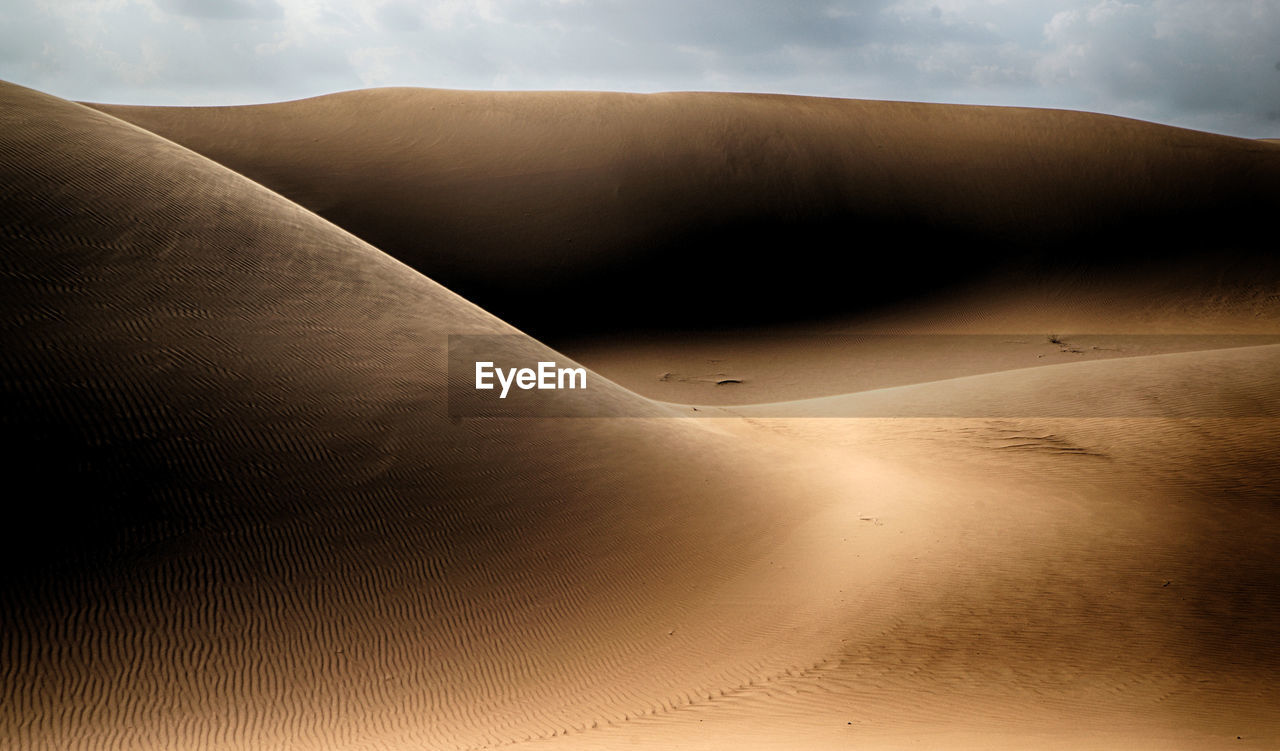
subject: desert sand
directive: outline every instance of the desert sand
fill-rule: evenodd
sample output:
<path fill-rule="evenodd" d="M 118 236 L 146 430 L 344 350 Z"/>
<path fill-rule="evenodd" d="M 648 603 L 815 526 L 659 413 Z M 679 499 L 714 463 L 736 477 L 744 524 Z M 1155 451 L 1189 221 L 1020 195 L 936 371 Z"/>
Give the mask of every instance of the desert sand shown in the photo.
<path fill-rule="evenodd" d="M 1274 254 L 1256 239 L 1280 203 L 1280 152 L 1272 145 L 1081 113 L 721 94 L 622 95 L 375 90 L 253 108 L 92 108 L 6 83 L 0 90 L 3 455 L 11 496 L 0 598 L 0 741 L 20 749 L 940 748 L 1276 748 L 1280 734 L 1280 303 Z M 503 334 L 527 357 L 582 362 L 597 387 L 574 404 L 580 418 L 450 417 L 446 341 L 453 334 Z"/>

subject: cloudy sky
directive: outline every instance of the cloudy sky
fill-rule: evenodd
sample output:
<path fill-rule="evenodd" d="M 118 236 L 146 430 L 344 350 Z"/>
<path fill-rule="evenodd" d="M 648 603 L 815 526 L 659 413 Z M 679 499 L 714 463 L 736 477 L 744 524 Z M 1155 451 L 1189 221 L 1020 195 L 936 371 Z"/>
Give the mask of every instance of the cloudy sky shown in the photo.
<path fill-rule="evenodd" d="M 712 90 L 757 91 L 848 97 L 1057 107 L 1106 112 L 1235 135 L 1280 137 L 1280 0 L 705 0 L 0 0 L 0 77 L 72 99 L 146 104 L 226 104 L 282 100 L 362 87 L 394 85 L 493 89 Z"/>

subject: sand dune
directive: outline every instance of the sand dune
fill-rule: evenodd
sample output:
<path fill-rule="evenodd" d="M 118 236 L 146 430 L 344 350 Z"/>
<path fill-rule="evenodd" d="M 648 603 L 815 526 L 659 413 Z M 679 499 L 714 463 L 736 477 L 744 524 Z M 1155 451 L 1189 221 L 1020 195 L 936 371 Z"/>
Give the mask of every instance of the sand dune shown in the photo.
<path fill-rule="evenodd" d="M 854 313 L 971 284 L 997 273 L 1046 290 L 1067 285 L 1074 296 L 1120 274 L 1175 286 L 1177 299 L 1212 299 L 1277 277 L 1259 241 L 1280 205 L 1280 153 L 1264 143 L 1079 112 L 738 94 L 680 93 L 647 95 L 558 92 L 479 92 L 381 88 L 271 105 L 195 108 L 92 105 L 191 148 L 293 199 L 520 327 L 552 340 L 572 333 L 614 335 L 622 328 L 698 330 Z"/>
<path fill-rule="evenodd" d="M 767 571 L 772 528 L 802 524 L 820 497 L 787 478 L 756 477 L 735 467 L 736 443 L 683 421 L 450 421 L 444 409 L 443 347 L 447 333 L 515 331 L 369 246 L 248 181 L 170 143 L 77 105 L 7 85 L 4 91 L 5 460 L 13 488 L 33 488 L 12 502 L 29 517 L 7 528 L 1 736 L 22 748 L 474 747 L 622 719 L 686 696 L 778 673 L 809 657 L 810 645 L 777 635 L 807 632 L 812 603 L 789 585 L 796 574 Z M 756 579 L 775 582 L 787 611 L 780 619 L 741 589 Z M 604 388 L 599 407 L 637 397 Z"/>
<path fill-rule="evenodd" d="M 794 748 L 1264 748 L 1279 745 L 1280 587 L 1277 346 L 1182 340 L 1166 348 L 1021 367 L 1022 349 L 984 371 L 973 358 L 907 361 L 888 384 L 841 376 L 851 393 L 760 407 L 720 407 L 722 419 L 682 419 L 692 407 L 659 403 L 593 374 L 581 419 L 449 418 L 445 369 L 449 334 L 503 334 L 527 357 L 564 357 L 375 247 L 495 297 L 536 279 L 602 308 L 599 321 L 624 324 L 627 299 L 601 280 L 614 262 L 633 270 L 658 236 L 738 223 L 743 214 L 767 208 L 765 224 L 816 232 L 822 210 L 870 202 L 897 222 L 927 203 L 936 230 L 1024 243 L 1027 234 L 1107 232 L 1145 206 L 1166 220 L 1192 204 L 1219 218 L 1272 202 L 1270 147 L 1085 115 L 714 95 L 625 96 L 367 92 L 259 108 L 198 111 L 106 108 L 164 136 L 74 103 L 6 84 L 0 91 L 2 456 L 22 521 L 8 525 L 0 606 L 0 739 L 19 749 Z M 1253 286 L 1227 272 L 1224 322 L 1265 315 L 1272 268 L 1226 240 L 1224 267 L 1255 271 Z M 708 310 L 777 275 L 754 267 L 694 281 Z M 905 330 L 956 327 L 954 300 L 928 310 L 928 278 L 898 314 Z M 1172 274 L 1155 324 L 1195 326 L 1175 305 L 1204 298 Z M 988 303 L 995 319 L 1025 323 L 1027 286 Z M 1044 226 L 1005 227 L 1002 201 L 1031 186 L 1009 217 L 1043 216 Z M 685 322 L 697 309 L 670 284 L 644 298 L 671 303 Z M 822 148 L 797 151 L 784 122 L 822 132 Z M 772 287 L 750 300 L 753 313 L 773 325 L 793 315 L 771 315 Z M 953 189 L 975 173 L 1003 186 L 991 194 Z M 1092 404 L 1085 416 L 1033 409 L 1067 399 Z M 902 139 L 881 161 L 863 162 L 889 129 Z M 365 118 L 376 101 L 392 134 L 384 140 Z M 413 127 L 433 105 L 443 126 L 419 135 Z M 520 311 L 538 296 L 516 291 L 503 304 Z M 567 319 L 529 314 L 559 336 Z M 787 273 L 813 277 L 813 265 L 794 257 Z M 1036 178 L 1019 159 L 1058 164 Z M 830 145 L 855 138 L 835 169 Z M 811 360 L 784 357 L 802 379 Z M 938 146 L 938 118 L 957 135 Z M 1128 260 L 1156 269 L 1140 248 Z M 1029 139 L 1061 150 L 1027 151 Z"/>

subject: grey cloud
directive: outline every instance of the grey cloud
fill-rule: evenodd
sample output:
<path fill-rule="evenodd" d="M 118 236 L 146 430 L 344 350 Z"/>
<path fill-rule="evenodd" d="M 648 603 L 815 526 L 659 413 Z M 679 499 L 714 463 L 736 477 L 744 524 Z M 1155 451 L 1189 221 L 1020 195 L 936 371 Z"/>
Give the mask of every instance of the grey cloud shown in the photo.
<path fill-rule="evenodd" d="M 413 3 L 406 0 L 395 0 L 377 8 L 374 13 L 382 30 L 393 32 L 409 32 L 418 31 L 423 28 L 423 20 L 420 11 Z"/>
<path fill-rule="evenodd" d="M 177 15 L 197 18 L 235 20 L 256 19 L 280 19 L 283 15 L 283 8 L 274 0 L 157 0 L 158 7 Z"/>
<path fill-rule="evenodd" d="M 51 52 L 66 45 L 65 34 L 52 17 L 40 7 L 29 5 L 18 5 L 0 12 L 0 64 L 7 69 L 25 69 L 31 71 L 48 68 L 53 62 Z"/>
<path fill-rule="evenodd" d="M 369 85 L 416 85 L 461 88 L 594 88 L 624 90 L 719 89 L 1092 109 L 1244 135 L 1278 135 L 1267 113 L 1280 113 L 1280 0 L 1212 4 L 1180 0 L 830 0 L 709 2 L 596 0 L 232 0 L 117 0 L 111 3 L 48 4 L 18 0 L 0 11 L 0 76 L 73 98 L 157 103 L 206 103 L 279 100 Z"/>
<path fill-rule="evenodd" d="M 1280 108 L 1280 79 L 1267 63 L 1280 51 L 1280 3 L 1202 3 L 1185 0 L 1163 0 L 1142 4 L 1105 0 L 1089 7 L 1057 14 L 1045 28 L 1050 49 L 1039 65 L 1047 84 L 1082 90 L 1103 106 L 1136 106 L 1157 115 L 1179 113 L 1200 117 L 1216 112 L 1240 121 L 1252 119 L 1260 125 L 1267 112 Z"/>

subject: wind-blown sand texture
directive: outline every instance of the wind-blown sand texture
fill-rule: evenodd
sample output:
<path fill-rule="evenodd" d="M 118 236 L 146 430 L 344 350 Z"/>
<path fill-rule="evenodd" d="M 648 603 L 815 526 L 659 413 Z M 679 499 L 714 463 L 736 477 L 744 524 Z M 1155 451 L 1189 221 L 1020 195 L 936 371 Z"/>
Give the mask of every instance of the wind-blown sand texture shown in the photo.
<path fill-rule="evenodd" d="M 1272 748 L 1280 742 L 1280 344 L 1223 338 L 1125 339 L 1120 354 L 1056 324 L 1111 319 L 1118 333 L 1278 335 L 1275 261 L 1249 240 L 1276 208 L 1280 152 L 1265 144 L 1076 113 L 727 95 L 492 94 L 385 89 L 261 107 L 217 109 L 92 108 L 7 84 L 0 89 L 2 455 L 11 490 L 0 600 L 0 741 L 17 749 L 931 748 Z M 541 339 L 575 342 L 633 388 L 598 379 L 579 419 L 451 419 L 444 404 L 448 334 L 510 334 L 529 355 L 563 358 L 486 310 L 503 308 Z M 751 323 L 727 336 L 760 383 L 752 398 L 702 401 L 703 420 L 660 390 L 662 357 L 697 358 L 697 330 Z M 898 346 L 833 354 L 786 337 L 869 331 L 1034 333 L 999 356 Z M 918 278 L 922 242 L 949 238 L 964 252 Z M 897 363 L 882 380 L 846 370 L 860 351 Z M 830 271 L 852 254 L 871 278 L 838 282 Z M 656 329 L 657 362 L 621 333 Z M 746 253 L 787 238 L 765 264 Z M 441 279 L 473 292 L 483 309 L 438 284 Z"/>

